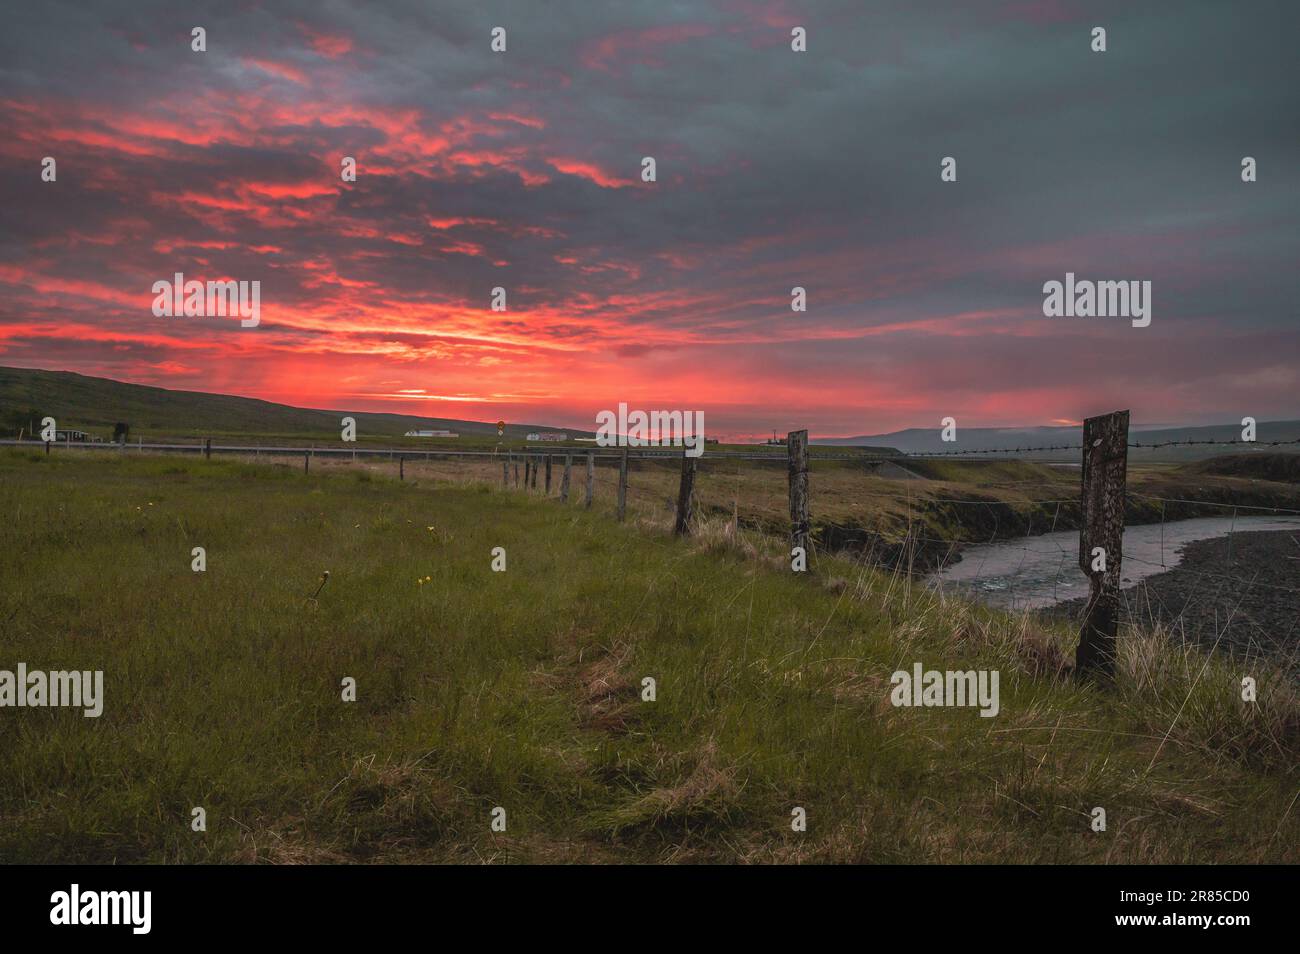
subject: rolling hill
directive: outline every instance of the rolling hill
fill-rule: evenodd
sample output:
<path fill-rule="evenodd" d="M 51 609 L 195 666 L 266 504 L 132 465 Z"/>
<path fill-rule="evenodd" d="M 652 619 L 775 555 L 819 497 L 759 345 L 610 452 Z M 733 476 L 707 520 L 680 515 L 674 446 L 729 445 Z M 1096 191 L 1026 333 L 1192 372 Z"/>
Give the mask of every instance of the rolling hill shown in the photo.
<path fill-rule="evenodd" d="M 66 372 L 0 367 L 0 430 L 6 438 L 15 436 L 20 427 L 28 430 L 42 415 L 54 416 L 59 426 L 76 428 L 109 438 L 116 422 L 128 422 L 132 434 L 191 438 L 220 434 L 253 434 L 337 438 L 342 415 L 355 417 L 361 438 L 395 438 L 412 429 L 449 429 L 467 436 L 496 436 L 496 423 L 347 410 L 305 409 L 244 397 L 143 386 Z M 530 431 L 554 429 L 544 425 L 507 423 L 506 434 L 517 438 Z"/>

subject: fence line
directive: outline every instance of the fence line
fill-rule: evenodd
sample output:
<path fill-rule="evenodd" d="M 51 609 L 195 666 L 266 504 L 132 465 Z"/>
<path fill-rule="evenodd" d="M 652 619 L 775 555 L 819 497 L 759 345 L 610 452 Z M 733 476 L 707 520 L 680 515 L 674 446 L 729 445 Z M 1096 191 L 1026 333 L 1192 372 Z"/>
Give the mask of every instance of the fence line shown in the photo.
<path fill-rule="evenodd" d="M 241 454 L 296 455 L 306 452 L 313 455 L 386 456 L 392 459 L 404 454 L 409 460 L 443 457 L 480 457 L 495 458 L 504 454 L 546 453 L 520 448 L 481 450 L 445 448 L 427 449 L 408 447 L 311 447 L 277 445 L 213 445 L 208 437 L 198 444 L 164 443 L 143 444 L 142 439 L 135 445 L 110 442 L 45 442 L 27 439 L 0 439 L 0 446 L 34 447 L 50 446 L 82 449 L 193 452 L 210 457 L 212 452 Z M 919 461 L 938 458 L 1083 450 L 1083 444 L 1064 444 L 890 454 L 876 454 L 866 447 L 859 448 L 857 453 L 810 453 L 811 461 L 835 461 L 868 463 Z M 1249 446 L 1255 448 L 1300 445 L 1300 438 L 1270 441 L 1245 441 L 1238 439 L 1169 441 L 1148 443 L 1134 442 L 1126 444 L 1129 449 L 1156 449 L 1178 446 Z M 705 449 L 708 458 L 740 461 L 782 463 L 787 458 L 778 452 L 709 451 Z M 681 448 L 653 445 L 639 448 L 631 459 L 676 463 L 681 454 Z M 564 453 L 594 453 L 600 460 L 618 460 L 624 447 L 605 451 L 588 451 L 565 444 Z M 822 448 L 834 445 L 811 445 Z"/>

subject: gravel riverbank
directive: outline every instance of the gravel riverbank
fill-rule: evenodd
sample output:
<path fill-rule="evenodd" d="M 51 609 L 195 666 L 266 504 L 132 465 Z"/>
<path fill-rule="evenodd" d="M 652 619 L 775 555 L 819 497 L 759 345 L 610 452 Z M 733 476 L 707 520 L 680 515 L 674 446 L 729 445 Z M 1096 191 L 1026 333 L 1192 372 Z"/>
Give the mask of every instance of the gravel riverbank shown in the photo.
<path fill-rule="evenodd" d="M 1300 668 L 1300 532 L 1287 530 L 1236 533 L 1229 536 L 1192 542 L 1183 547 L 1181 563 L 1174 569 L 1151 576 L 1122 592 L 1130 619 L 1161 622 L 1207 648 L 1217 645 L 1218 651 L 1234 655 L 1265 654 L 1286 661 L 1293 668 Z M 1065 612 L 1078 619 L 1087 600 L 1077 599 L 1054 606 L 1052 613 Z"/>

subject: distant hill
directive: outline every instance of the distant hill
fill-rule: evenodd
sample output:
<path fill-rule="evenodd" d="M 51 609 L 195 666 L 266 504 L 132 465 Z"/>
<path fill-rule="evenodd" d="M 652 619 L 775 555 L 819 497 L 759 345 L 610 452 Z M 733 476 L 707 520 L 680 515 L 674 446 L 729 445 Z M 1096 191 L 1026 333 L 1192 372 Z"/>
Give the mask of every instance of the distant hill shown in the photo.
<path fill-rule="evenodd" d="M 886 434 L 844 438 L 812 438 L 811 443 L 818 445 L 849 446 L 892 445 L 909 454 L 943 453 L 957 451 L 977 452 L 997 449 L 1067 445 L 1079 445 L 1082 438 L 1082 427 L 1053 427 L 1001 428 L 963 427 L 958 425 L 956 442 L 943 442 L 940 427 L 929 429 L 913 428 Z M 1175 440 L 1225 441 L 1239 439 L 1241 435 L 1240 424 L 1160 428 L 1132 428 L 1129 442 L 1151 444 Z M 1300 439 L 1300 420 L 1258 422 L 1256 437 L 1261 446 L 1256 450 L 1241 444 L 1240 452 L 1300 453 L 1300 444 L 1271 448 L 1262 446 L 1267 441 Z M 1198 460 L 1224 454 L 1227 449 L 1222 446 L 1163 447 L 1155 450 L 1132 449 L 1129 457 L 1138 459 L 1179 461 Z M 1078 451 L 1032 452 L 1014 455 L 1031 459 L 1060 459 L 1078 455 Z"/>
<path fill-rule="evenodd" d="M 1078 443 L 1082 429 L 1071 427 L 984 428 L 959 426 L 957 430 L 957 442 L 943 442 L 940 429 L 911 428 L 886 434 L 841 438 L 811 438 L 811 443 L 821 445 L 856 446 L 887 445 L 895 447 L 906 453 L 929 453 L 958 450 L 980 450 L 1011 447 Z"/>
<path fill-rule="evenodd" d="M 192 438 L 215 434 L 230 434 L 338 437 L 341 416 L 355 417 L 361 439 L 399 437 L 411 429 L 449 429 L 466 436 L 496 436 L 496 422 L 480 422 L 361 411 L 305 409 L 244 397 L 144 386 L 66 372 L 0 367 L 0 436 L 15 437 L 19 427 L 30 428 L 33 417 L 38 428 L 40 415 L 54 416 L 60 428 L 72 427 L 110 438 L 115 422 L 128 422 L 132 432 Z M 543 425 L 507 424 L 506 435 L 517 438 L 531 431 L 562 430 Z M 562 429 L 574 437 L 585 433 Z"/>

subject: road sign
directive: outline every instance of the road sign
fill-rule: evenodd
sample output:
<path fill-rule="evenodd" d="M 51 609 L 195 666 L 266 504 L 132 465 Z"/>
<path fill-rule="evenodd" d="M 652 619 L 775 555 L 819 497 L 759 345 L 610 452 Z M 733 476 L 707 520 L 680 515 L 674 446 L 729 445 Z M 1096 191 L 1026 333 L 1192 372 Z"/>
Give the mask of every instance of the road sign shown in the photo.
<path fill-rule="evenodd" d="M 504 435 L 505 421 L 498 421 L 497 424 L 498 436 L 500 437 Z"/>

